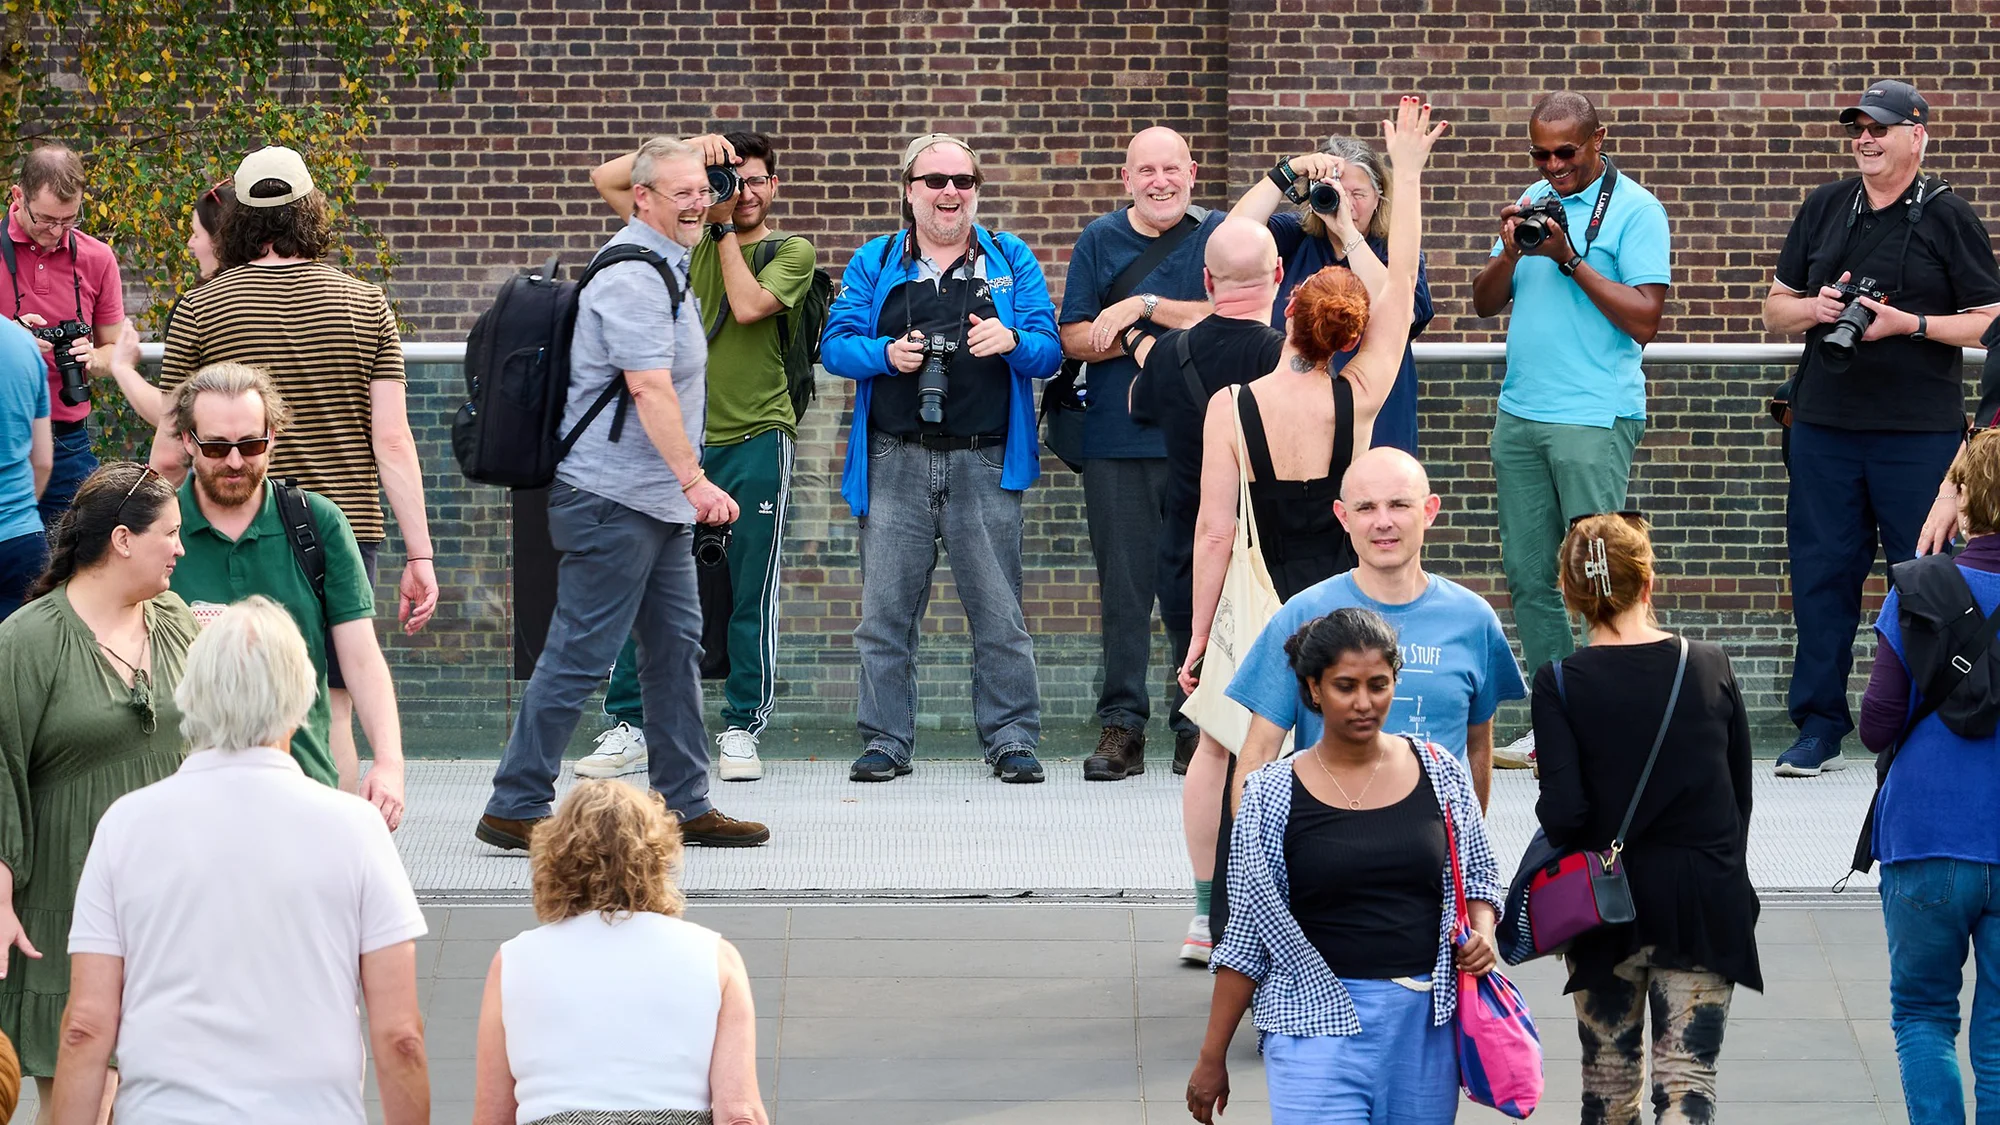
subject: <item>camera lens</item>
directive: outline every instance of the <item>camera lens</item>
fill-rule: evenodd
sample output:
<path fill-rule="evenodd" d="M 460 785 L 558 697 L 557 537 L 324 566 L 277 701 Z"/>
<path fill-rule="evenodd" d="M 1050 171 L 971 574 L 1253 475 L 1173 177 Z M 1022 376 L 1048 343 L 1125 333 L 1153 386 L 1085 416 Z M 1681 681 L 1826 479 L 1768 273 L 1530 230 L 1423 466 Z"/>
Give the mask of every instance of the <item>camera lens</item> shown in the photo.
<path fill-rule="evenodd" d="M 693 549 L 694 558 L 699 566 L 712 568 L 724 565 L 727 560 L 727 551 L 732 533 L 729 526 L 699 525 L 694 536 Z"/>
<path fill-rule="evenodd" d="M 1547 239 L 1547 220 L 1539 216 L 1531 216 L 1520 221 L 1516 226 L 1514 232 L 1514 239 L 1517 245 L 1524 249 L 1534 249 Z"/>
<path fill-rule="evenodd" d="M 1340 193 L 1336 186 L 1327 182 L 1322 181 L 1313 183 L 1308 196 L 1308 203 L 1313 211 L 1323 214 L 1335 214 L 1339 211 Z"/>
<path fill-rule="evenodd" d="M 734 197 L 740 189 L 741 184 L 740 177 L 733 168 L 725 165 L 712 165 L 705 168 L 710 189 L 713 193 L 715 202 L 722 202 Z"/>

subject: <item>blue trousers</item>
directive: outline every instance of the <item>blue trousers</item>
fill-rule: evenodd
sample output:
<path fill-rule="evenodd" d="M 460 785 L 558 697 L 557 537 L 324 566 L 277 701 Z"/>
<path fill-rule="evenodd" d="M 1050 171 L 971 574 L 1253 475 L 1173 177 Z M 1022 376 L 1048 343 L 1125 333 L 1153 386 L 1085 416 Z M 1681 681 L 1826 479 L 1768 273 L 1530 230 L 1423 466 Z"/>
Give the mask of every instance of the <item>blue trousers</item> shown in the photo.
<path fill-rule="evenodd" d="M 92 451 L 90 436 L 86 428 L 70 432 L 53 434 L 53 470 L 38 503 L 45 527 L 53 531 L 57 521 L 69 508 L 77 491 L 83 482 L 100 464 Z"/>
<path fill-rule="evenodd" d="M 0 541 L 0 620 L 4 620 L 22 606 L 25 593 L 45 569 L 47 553 L 44 532 L 36 532 Z"/>
<path fill-rule="evenodd" d="M 1848 703 L 1848 682 L 1856 633 L 1861 621 L 1863 588 L 1880 548 L 1891 563 L 1913 558 L 1917 536 L 1959 443 L 1959 434 L 1839 430 L 1796 421 L 1792 427 L 1787 522 L 1792 605 L 1796 631 L 1795 659 L 1788 700 L 1790 716 L 1801 732 L 1836 743 L 1855 728 Z"/>
<path fill-rule="evenodd" d="M 1881 897 L 1889 947 L 1892 1023 L 1909 1120 L 1930 1125 L 1964 1125 L 1964 1095 L 1955 1042 L 1961 1023 L 1962 972 L 1969 945 L 1977 971 L 1971 1016 L 1969 1055 L 1974 1070 L 1978 1125 L 2000 1125 L 2000 866 L 1942 858 L 1883 864 L 1881 875 Z"/>
<path fill-rule="evenodd" d="M 1454 1025 L 1432 1026 L 1432 995 L 1392 980 L 1343 979 L 1363 1030 L 1359 1035 L 1298 1037 L 1271 1033 L 1262 1043 L 1273 1125 L 1447 1125 L 1455 1120 L 1459 1105 L 1459 1078 Z"/>

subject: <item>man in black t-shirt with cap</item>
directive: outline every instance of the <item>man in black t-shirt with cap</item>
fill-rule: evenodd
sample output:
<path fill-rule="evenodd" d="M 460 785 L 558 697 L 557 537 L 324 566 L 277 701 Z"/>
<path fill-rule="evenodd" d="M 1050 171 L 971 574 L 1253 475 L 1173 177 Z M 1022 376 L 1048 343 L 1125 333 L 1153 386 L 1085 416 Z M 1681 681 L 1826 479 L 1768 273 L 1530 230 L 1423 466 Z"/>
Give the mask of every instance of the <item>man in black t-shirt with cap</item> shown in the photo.
<path fill-rule="evenodd" d="M 1892 563 L 1913 557 L 1928 513 L 1955 518 L 1956 495 L 1936 492 L 1965 430 L 1965 400 L 1961 348 L 1976 345 L 2000 308 L 2000 281 L 1987 231 L 1969 205 L 1920 167 L 1930 124 L 1928 104 L 1912 85 L 1878 80 L 1841 116 L 1860 175 L 1820 187 L 1806 199 L 1786 239 L 1763 315 L 1769 331 L 1806 338 L 1792 400 L 1787 528 L 1792 600 L 1797 636 L 1788 708 L 1800 736 L 1776 763 L 1778 776 L 1812 776 L 1841 766 L 1840 742 L 1854 727 L 1846 695 L 1862 593 L 1879 542 Z M 1857 317 L 1856 307 L 1874 315 L 1863 331 L 1840 322 Z M 1827 347 L 1828 336 L 1852 337 L 1848 355 Z M 1872 292 L 1854 296 L 1842 283 Z"/>

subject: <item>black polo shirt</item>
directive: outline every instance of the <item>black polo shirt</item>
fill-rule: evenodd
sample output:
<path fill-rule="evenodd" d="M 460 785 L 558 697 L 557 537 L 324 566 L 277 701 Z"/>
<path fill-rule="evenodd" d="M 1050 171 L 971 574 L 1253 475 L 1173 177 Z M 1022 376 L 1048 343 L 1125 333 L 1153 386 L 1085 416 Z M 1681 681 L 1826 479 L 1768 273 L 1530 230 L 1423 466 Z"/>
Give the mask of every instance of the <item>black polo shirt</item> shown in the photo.
<path fill-rule="evenodd" d="M 914 329 L 957 345 L 947 368 L 947 393 L 941 426 L 924 425 L 918 415 L 920 371 L 875 379 L 871 394 L 870 429 L 904 437 L 928 432 L 963 437 L 1004 437 L 1007 431 L 1012 379 L 1004 354 L 976 358 L 965 345 L 971 315 L 992 320 L 997 314 L 988 286 L 984 257 L 975 257 L 969 270 L 964 256 L 941 270 L 928 259 L 918 261 L 916 278 L 893 288 L 882 303 L 876 335 L 900 339 Z"/>
<path fill-rule="evenodd" d="M 1855 281 L 1871 276 L 1898 309 L 1935 318 L 2000 303 L 2000 276 L 1986 229 L 1968 203 L 1949 191 L 1926 198 L 1917 224 L 1907 222 L 1914 183 L 1895 204 L 1873 211 L 1858 176 L 1823 186 L 1809 196 L 1794 220 L 1777 265 L 1776 282 L 1783 287 L 1808 296 L 1849 269 Z M 1965 396 L 1959 347 L 1931 340 L 1917 341 L 1903 334 L 1861 343 L 1848 370 L 1831 372 L 1820 358 L 1819 343 L 1831 326 L 1815 325 L 1807 334 L 1803 372 L 1793 400 L 1794 416 L 1808 423 L 1840 429 L 1933 432 L 1961 429 L 1964 420 Z M 1844 262 L 1880 223 L 1895 224 L 1858 263 Z"/>

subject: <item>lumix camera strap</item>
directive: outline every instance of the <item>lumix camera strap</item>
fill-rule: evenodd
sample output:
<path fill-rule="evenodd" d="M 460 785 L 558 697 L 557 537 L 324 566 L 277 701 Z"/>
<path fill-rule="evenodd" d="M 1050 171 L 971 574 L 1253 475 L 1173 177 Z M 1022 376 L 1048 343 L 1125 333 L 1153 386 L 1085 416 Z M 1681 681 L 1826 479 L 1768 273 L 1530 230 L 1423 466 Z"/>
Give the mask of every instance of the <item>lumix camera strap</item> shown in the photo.
<path fill-rule="evenodd" d="M 1604 166 L 1600 188 L 1585 233 L 1584 245 L 1581 254 L 1587 257 L 1591 245 L 1601 231 L 1618 177 L 1618 172 L 1610 155 L 1601 155 Z"/>

